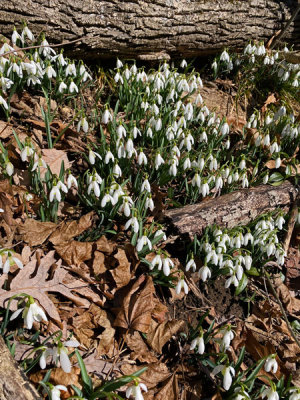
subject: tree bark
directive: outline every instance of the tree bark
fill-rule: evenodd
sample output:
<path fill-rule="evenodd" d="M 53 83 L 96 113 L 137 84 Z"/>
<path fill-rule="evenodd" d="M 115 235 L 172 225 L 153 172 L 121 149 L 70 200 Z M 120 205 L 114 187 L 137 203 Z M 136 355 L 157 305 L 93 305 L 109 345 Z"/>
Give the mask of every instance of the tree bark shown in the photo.
<path fill-rule="evenodd" d="M 216 224 L 221 227 L 232 228 L 238 225 L 246 225 L 260 215 L 267 212 L 280 208 L 286 213 L 295 201 L 297 196 L 297 189 L 288 181 L 276 187 L 267 185 L 262 185 L 254 188 L 244 189 L 231 193 L 197 204 L 185 206 L 181 208 L 169 210 L 165 214 L 166 219 L 175 229 L 178 234 L 182 236 L 188 236 L 192 239 L 196 234 L 200 236 L 208 225 Z"/>
<path fill-rule="evenodd" d="M 13 359 L 2 337 L 0 335 L 0 400 L 10 400 L 14 399 L 27 400 L 41 400 L 42 398 L 29 382 L 26 379 L 23 375 L 16 363 Z"/>
<path fill-rule="evenodd" d="M 20 26 L 22 20 L 26 20 L 36 35 L 44 31 L 51 43 L 75 40 L 81 38 L 81 41 L 66 48 L 69 55 L 80 57 L 86 60 L 108 57 L 136 57 L 142 59 L 154 59 L 185 56 L 189 57 L 218 52 L 224 47 L 242 48 L 249 39 L 267 40 L 272 37 L 276 31 L 283 28 L 297 7 L 298 0 L 209 0 L 86 0 L 82 1 L 68 0 L 1 0 L 0 9 L 0 26 L 2 34 L 9 36 L 12 32 L 13 26 Z M 299 47 L 300 27 L 299 15 L 286 32 L 285 40 Z"/>

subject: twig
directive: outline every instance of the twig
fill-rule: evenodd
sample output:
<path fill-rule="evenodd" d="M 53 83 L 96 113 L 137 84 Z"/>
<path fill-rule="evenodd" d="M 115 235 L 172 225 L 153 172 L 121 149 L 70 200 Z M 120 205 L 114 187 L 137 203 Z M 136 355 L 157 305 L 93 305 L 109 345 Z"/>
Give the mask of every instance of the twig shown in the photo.
<path fill-rule="evenodd" d="M 281 302 L 277 293 L 272 283 L 268 273 L 266 272 L 264 267 L 268 266 L 268 263 L 266 263 L 263 268 L 264 275 L 266 278 L 273 294 L 280 308 L 284 319 L 291 334 L 293 338 L 297 344 L 300 349 L 300 342 L 296 336 L 291 326 L 286 313 L 283 306 L 282 302 Z"/>
<path fill-rule="evenodd" d="M 300 3 L 298 0 L 298 4 L 294 12 L 289 20 L 288 20 L 283 28 L 277 37 L 275 37 L 273 43 L 270 45 L 270 49 L 273 49 L 275 45 L 279 40 L 283 38 L 283 37 L 286 33 L 288 29 L 292 23 L 296 18 L 300 9 Z"/>
<path fill-rule="evenodd" d="M 78 42 L 82 40 L 84 36 L 81 38 L 75 39 L 75 40 L 58 44 L 54 45 L 49 45 L 51 44 L 45 45 L 38 45 L 25 47 L 10 51 L 2 54 L 2 57 L 19 52 L 21 52 L 25 50 L 28 50 L 37 48 L 52 47 L 50 48 L 57 47 L 61 47 L 65 46 Z"/>
<path fill-rule="evenodd" d="M 287 230 L 283 243 L 283 247 L 285 252 L 287 253 L 290 243 L 294 227 L 295 224 L 297 219 L 298 211 L 298 207 L 299 193 L 294 203 L 291 213 L 287 228 Z"/>

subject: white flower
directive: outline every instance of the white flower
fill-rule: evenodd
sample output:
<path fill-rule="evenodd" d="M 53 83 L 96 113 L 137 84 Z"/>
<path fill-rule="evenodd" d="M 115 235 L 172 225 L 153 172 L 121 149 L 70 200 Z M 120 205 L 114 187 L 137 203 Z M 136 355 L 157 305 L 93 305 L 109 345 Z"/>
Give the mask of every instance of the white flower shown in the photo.
<path fill-rule="evenodd" d="M 102 122 L 103 124 L 107 124 L 110 121 L 112 121 L 112 116 L 109 110 L 106 108 L 102 116 Z"/>
<path fill-rule="evenodd" d="M 283 216 L 281 215 L 279 215 L 275 222 L 275 223 L 279 230 L 282 230 L 283 226 L 283 225 L 285 222 L 285 220 Z"/>
<path fill-rule="evenodd" d="M 35 161 L 31 170 L 32 172 L 36 170 L 38 166 L 39 167 L 47 168 L 47 164 L 46 163 L 42 158 L 41 156 L 36 153 L 34 155 L 34 161 Z"/>
<path fill-rule="evenodd" d="M 141 192 L 143 192 L 145 190 L 150 193 L 151 191 L 150 183 L 149 183 L 148 179 L 145 179 L 142 184 L 141 188 Z"/>
<path fill-rule="evenodd" d="M 139 224 L 138 220 L 135 216 L 131 218 L 126 222 L 124 229 L 125 228 L 126 231 L 130 226 L 133 228 L 134 233 L 138 233 L 139 231 Z"/>
<path fill-rule="evenodd" d="M 12 163 L 9 161 L 7 161 L 5 167 L 6 171 L 9 176 L 12 176 L 14 171 L 14 167 Z"/>
<path fill-rule="evenodd" d="M 119 69 L 123 67 L 123 63 L 118 59 L 117 58 L 116 67 Z"/>
<path fill-rule="evenodd" d="M 230 345 L 231 342 L 234 337 L 234 334 L 232 330 L 230 325 L 220 330 L 220 332 L 223 336 L 220 342 L 221 347 L 223 351 L 227 351 L 225 350 L 229 349 Z"/>
<path fill-rule="evenodd" d="M 261 395 L 263 400 L 266 396 L 267 398 L 267 400 L 278 400 L 280 399 L 278 394 L 272 387 L 264 389 L 264 390 Z"/>
<path fill-rule="evenodd" d="M 62 81 L 59 86 L 58 89 L 59 93 L 63 93 L 67 88 L 67 85 Z"/>
<path fill-rule="evenodd" d="M 169 276 L 170 272 L 170 268 L 174 267 L 174 264 L 172 260 L 168 257 L 164 257 L 163 262 L 162 260 L 163 266 L 163 271 L 165 276 Z"/>
<path fill-rule="evenodd" d="M 50 356 L 52 356 L 52 349 L 50 349 L 46 347 L 43 348 L 39 361 L 39 364 L 41 369 L 45 369 L 47 364 L 47 358 Z"/>
<path fill-rule="evenodd" d="M 138 239 L 136 247 L 136 248 L 139 253 L 144 247 L 144 246 L 148 245 L 149 250 L 152 250 L 152 245 L 150 240 L 147 236 L 143 235 L 142 237 Z"/>
<path fill-rule="evenodd" d="M 10 269 L 10 266 L 15 265 L 17 265 L 18 268 L 23 269 L 23 264 L 21 260 L 15 256 L 13 256 L 13 252 L 9 250 L 2 250 L 0 254 L 0 269 L 3 268 L 3 273 L 9 273 Z M 1 256 L 2 254 L 7 256 L 5 263 L 3 264 L 2 257 Z"/>
<path fill-rule="evenodd" d="M 67 179 L 67 186 L 69 190 L 73 184 L 77 189 L 78 185 L 77 180 L 70 172 Z"/>
<path fill-rule="evenodd" d="M 100 189 L 99 184 L 96 179 L 96 177 L 92 177 L 92 179 L 90 183 L 89 182 L 88 190 L 88 194 L 90 194 L 92 190 L 93 191 L 95 196 L 98 197 L 100 196 Z"/>
<path fill-rule="evenodd" d="M 158 254 L 152 259 L 150 269 L 152 270 L 157 264 L 158 266 L 158 270 L 161 270 L 162 268 L 162 260 L 160 255 Z"/>
<path fill-rule="evenodd" d="M 213 376 L 219 373 L 220 372 L 222 372 L 223 378 L 223 388 L 227 391 L 231 387 L 232 383 L 232 376 L 235 376 L 235 371 L 233 367 L 224 365 L 217 365 L 212 372 L 212 374 Z"/>
<path fill-rule="evenodd" d="M 87 133 L 88 131 L 89 126 L 87 120 L 85 116 L 83 116 L 79 121 L 77 125 L 77 132 L 79 132 L 82 126 L 82 128 L 83 132 Z"/>
<path fill-rule="evenodd" d="M 34 36 L 31 31 L 27 26 L 28 25 L 25 25 L 22 32 L 22 36 L 24 37 L 26 35 L 27 36 L 29 40 L 33 41 L 34 40 Z"/>
<path fill-rule="evenodd" d="M 51 203 L 52 201 L 57 200 L 59 203 L 61 200 L 61 194 L 58 186 L 56 185 L 54 185 L 51 190 L 50 192 L 49 199 Z"/>
<path fill-rule="evenodd" d="M 56 385 L 55 387 L 54 385 L 50 391 L 51 395 L 51 400 L 60 400 L 60 391 L 67 391 L 67 388 L 63 385 Z"/>
<path fill-rule="evenodd" d="M 102 159 L 102 157 L 97 153 L 91 150 L 89 150 L 89 162 L 93 165 L 95 164 L 96 158 L 96 157 L 100 159 L 101 161 Z"/>
<path fill-rule="evenodd" d="M 160 165 L 164 164 L 165 161 L 164 160 L 160 154 L 161 153 L 157 153 L 156 157 L 155 158 L 155 169 L 157 170 L 160 166 Z"/>
<path fill-rule="evenodd" d="M 147 165 L 147 158 L 143 151 L 141 151 L 138 156 L 138 164 L 140 165 L 145 164 L 143 165 Z"/>
<path fill-rule="evenodd" d="M 58 346 L 53 349 L 52 353 L 53 359 L 56 364 L 58 360 L 59 360 L 61 368 L 65 371 L 63 372 L 70 373 L 71 371 L 71 363 L 68 355 L 68 351 L 66 347 L 64 346 L 71 347 L 78 347 L 79 343 L 75 340 L 71 341 L 68 341 L 64 343 L 64 345 L 60 342 L 59 341 Z"/>
<path fill-rule="evenodd" d="M 185 59 L 184 58 L 181 62 L 180 67 L 182 68 L 186 68 L 187 67 L 187 63 Z"/>
<path fill-rule="evenodd" d="M 145 384 L 141 383 L 139 383 L 139 384 L 131 386 L 126 390 L 126 397 L 129 398 L 131 397 L 129 396 L 133 396 L 135 400 L 144 400 L 144 398 L 142 394 L 142 390 L 146 392 L 147 392 L 147 388 Z"/>
<path fill-rule="evenodd" d="M 289 391 L 291 394 L 289 398 L 289 400 L 300 400 L 300 388 L 294 388 L 296 389 L 292 389 Z"/>
<path fill-rule="evenodd" d="M 43 321 L 48 321 L 44 311 L 41 307 L 37 305 L 32 297 L 29 297 L 29 298 L 24 308 L 19 309 L 13 313 L 10 319 L 11 320 L 15 319 L 22 311 L 22 316 L 24 319 L 24 324 L 27 329 L 31 329 L 34 321 L 39 322 Z"/>
<path fill-rule="evenodd" d="M 185 269 L 188 272 L 190 269 L 191 267 L 194 273 L 196 270 L 196 264 L 193 258 L 191 258 L 188 262 Z"/>
<path fill-rule="evenodd" d="M 79 91 L 78 87 L 77 86 L 73 81 L 74 80 L 72 80 L 69 86 L 69 92 L 71 93 L 75 92 L 78 93 Z"/>
<path fill-rule="evenodd" d="M 277 157 L 275 161 L 275 168 L 279 168 L 281 165 L 281 158 L 279 157 Z"/>
<path fill-rule="evenodd" d="M 189 292 L 188 286 L 183 278 L 178 281 L 175 291 L 178 296 L 183 288 L 185 294 L 188 294 L 188 290 Z"/>
<path fill-rule="evenodd" d="M 266 360 L 264 366 L 265 371 L 268 372 L 272 371 L 274 374 L 276 373 L 278 368 L 278 364 L 276 360 L 276 355 L 272 354 Z"/>
<path fill-rule="evenodd" d="M 161 229 L 158 229 L 155 233 L 154 237 L 158 237 L 158 236 L 162 235 L 162 240 L 166 240 L 166 236 L 165 232 Z"/>
<path fill-rule="evenodd" d="M 28 157 L 32 156 L 34 152 L 34 150 L 30 147 L 27 145 L 25 146 L 24 147 L 21 152 L 21 158 L 23 162 L 28 161 Z"/>
<path fill-rule="evenodd" d="M 8 109 L 8 105 L 5 99 L 0 95 L 0 105 L 4 105 L 3 106 L 7 111 Z"/>
<path fill-rule="evenodd" d="M 68 64 L 65 70 L 65 74 L 66 76 L 73 75 L 75 78 L 76 76 L 76 67 L 74 63 L 69 63 L 71 64 Z"/>
<path fill-rule="evenodd" d="M 203 281 L 204 282 L 209 278 L 211 277 L 211 272 L 209 268 L 208 269 L 207 265 L 203 265 L 205 266 L 201 267 L 198 273 L 199 279 L 200 277 Z"/>
<path fill-rule="evenodd" d="M 197 346 L 198 348 L 197 353 L 199 354 L 203 354 L 205 350 L 205 345 L 203 335 L 199 336 L 192 341 L 190 348 L 190 350 L 194 350 Z"/>
<path fill-rule="evenodd" d="M 110 150 L 106 152 L 104 162 L 106 163 L 104 164 L 108 164 L 111 160 L 113 163 L 115 159 L 113 155 Z"/>

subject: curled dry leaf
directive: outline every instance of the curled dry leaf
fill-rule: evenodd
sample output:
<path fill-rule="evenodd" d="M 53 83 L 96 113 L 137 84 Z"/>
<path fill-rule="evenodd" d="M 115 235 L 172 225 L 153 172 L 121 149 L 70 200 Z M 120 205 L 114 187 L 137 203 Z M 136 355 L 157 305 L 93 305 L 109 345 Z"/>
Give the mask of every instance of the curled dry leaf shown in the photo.
<path fill-rule="evenodd" d="M 53 148 L 54 149 L 43 149 L 42 151 L 42 155 L 44 160 L 49 167 L 52 173 L 55 175 L 59 176 L 59 175 L 61 168 L 62 162 L 64 162 L 64 169 L 66 170 L 70 168 L 71 164 L 69 160 L 66 152 L 62 150 L 58 150 Z M 40 171 L 40 175 L 42 179 L 46 175 L 47 169 L 41 166 Z"/>
<path fill-rule="evenodd" d="M 130 267 L 131 265 L 128 260 L 125 251 L 122 249 L 118 249 L 118 252 L 114 255 L 114 259 L 116 259 L 118 263 L 118 266 L 110 271 L 110 275 L 111 274 L 118 289 L 127 285 L 129 282 L 131 278 L 131 274 Z"/>
<path fill-rule="evenodd" d="M 182 320 L 174 320 L 161 323 L 158 323 L 152 319 L 151 322 L 150 328 L 147 334 L 147 344 L 155 351 L 160 354 L 162 353 L 162 348 L 170 339 L 176 333 L 185 329 L 185 322 Z"/>
<path fill-rule="evenodd" d="M 83 262 L 92 259 L 93 242 L 86 242 L 70 241 L 72 242 L 63 243 L 54 247 L 56 251 L 68 265 L 73 265 L 78 266 Z"/>
<path fill-rule="evenodd" d="M 44 243 L 50 235 L 54 232 L 57 227 L 57 224 L 52 222 L 41 222 L 31 218 L 25 220 L 24 224 L 19 227 L 19 231 L 23 236 L 23 240 L 31 246 L 38 246 Z"/>
<path fill-rule="evenodd" d="M 79 221 L 73 220 L 68 222 L 64 222 L 57 226 L 57 229 L 53 232 L 49 238 L 50 242 L 56 245 L 69 241 L 75 237 L 81 234 L 92 226 L 93 222 L 93 218 L 95 214 L 93 211 L 85 215 L 80 218 Z"/>
<path fill-rule="evenodd" d="M 122 372 L 127 375 L 129 375 L 144 367 L 147 367 L 147 369 L 141 376 L 141 381 L 146 384 L 148 389 L 157 388 L 158 384 L 164 381 L 169 378 L 171 374 L 168 368 L 165 363 L 159 362 L 154 363 L 146 364 L 136 366 L 138 365 L 124 364 L 121 368 Z"/>
<path fill-rule="evenodd" d="M 158 362 L 157 358 L 152 353 L 144 341 L 141 335 L 138 331 L 128 333 L 125 337 L 125 340 L 127 345 L 132 351 L 129 357 L 133 360 L 139 360 L 140 362 L 153 363 Z"/>
<path fill-rule="evenodd" d="M 149 329 L 151 321 L 151 315 L 154 308 L 154 303 L 153 298 L 155 291 L 151 276 L 150 278 L 143 275 L 137 279 L 129 289 L 127 293 L 124 297 L 123 302 L 117 314 L 114 325 L 126 329 L 134 329 L 142 332 L 147 333 Z"/>
<path fill-rule="evenodd" d="M 155 400 L 167 400 L 165 399 L 171 400 L 175 400 L 179 399 L 179 392 L 177 376 L 176 374 L 173 374 L 164 384 L 162 388 L 160 389 L 158 393 L 156 393 Z"/>

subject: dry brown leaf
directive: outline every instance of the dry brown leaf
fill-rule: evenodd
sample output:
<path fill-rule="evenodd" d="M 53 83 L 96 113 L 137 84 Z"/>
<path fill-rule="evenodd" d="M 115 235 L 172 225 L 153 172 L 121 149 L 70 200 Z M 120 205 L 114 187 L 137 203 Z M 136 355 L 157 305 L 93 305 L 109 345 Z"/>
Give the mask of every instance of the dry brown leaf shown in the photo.
<path fill-rule="evenodd" d="M 93 262 L 92 266 L 93 272 L 95 276 L 100 275 L 106 272 L 105 261 L 105 256 L 102 252 L 98 251 L 95 251 L 94 254 Z"/>
<path fill-rule="evenodd" d="M 109 255 L 110 254 L 114 252 L 116 248 L 116 243 L 110 241 L 104 236 L 103 236 L 99 238 L 95 243 L 97 250 Z"/>
<path fill-rule="evenodd" d="M 50 235 L 54 232 L 57 227 L 57 224 L 52 222 L 41 222 L 31 218 L 25 220 L 24 224 L 19 228 L 21 234 L 23 234 L 23 240 L 31 246 L 36 246 L 40 245 L 45 242 Z"/>
<path fill-rule="evenodd" d="M 2 121 L 0 121 L 0 137 L 1 139 L 5 139 L 13 135 L 12 127 L 9 123 Z"/>
<path fill-rule="evenodd" d="M 58 293 L 71 300 L 77 305 L 85 307 L 89 307 L 91 302 L 72 293 L 84 288 L 87 290 L 86 283 L 79 280 L 75 280 L 65 269 L 61 268 L 61 259 L 57 262 L 54 256 L 55 251 L 51 251 L 46 256 L 41 259 L 39 265 L 37 260 L 30 261 L 12 280 L 10 284 L 10 290 L 0 290 L 0 306 L 5 307 L 9 299 L 14 295 L 24 293 L 30 295 L 37 300 L 51 318 L 57 323 L 61 322 L 59 314 L 54 304 L 50 299 L 46 293 L 50 292 Z M 56 268 L 52 277 L 48 279 L 49 268 L 56 263 Z M 6 275 L 0 276 L 0 287 L 2 287 L 6 279 Z M 16 309 L 17 303 L 12 301 L 11 308 L 12 310 Z M 31 276 L 36 270 L 36 275 Z M 98 302 L 102 303 L 100 297 Z"/>
<path fill-rule="evenodd" d="M 160 324 L 153 320 L 151 320 L 150 328 L 147 334 L 147 342 L 150 347 L 155 351 L 160 354 L 162 353 L 162 347 L 169 341 L 171 337 L 179 331 L 183 331 L 185 328 L 185 322 L 182 320 L 175 320 L 164 322 Z"/>
<path fill-rule="evenodd" d="M 271 93 L 273 94 L 269 95 L 262 108 L 261 111 L 264 112 L 267 110 L 267 106 L 270 104 L 273 104 L 277 102 L 277 101 L 276 97 L 274 93 Z"/>
<path fill-rule="evenodd" d="M 291 314 L 297 313 L 298 314 L 300 310 L 300 299 L 291 296 L 291 294 L 288 288 L 283 282 L 280 276 L 276 276 L 278 277 L 274 277 L 273 282 L 275 288 L 277 293 L 278 293 L 279 297 L 283 304 L 286 310 Z"/>
<path fill-rule="evenodd" d="M 111 270 L 110 271 L 111 274 L 115 282 L 116 286 L 118 289 L 125 286 L 130 282 L 131 278 L 131 274 L 130 267 L 131 265 L 128 260 L 125 251 L 122 249 L 118 249 L 118 252 L 114 255 L 114 259 L 116 259 L 119 265 L 115 268 Z"/>
<path fill-rule="evenodd" d="M 142 275 L 134 282 L 129 291 L 124 297 L 123 302 L 115 320 L 114 325 L 126 329 L 134 329 L 142 332 L 147 333 L 149 329 L 151 321 L 151 315 L 154 305 L 153 297 L 155 292 L 154 286 L 151 277 Z"/>
<path fill-rule="evenodd" d="M 79 221 L 75 220 L 70 221 L 61 223 L 57 228 L 51 235 L 49 239 L 54 245 L 63 244 L 61 243 L 67 242 L 79 235 L 91 227 L 93 222 L 93 218 L 95 214 L 93 211 L 85 215 L 80 218 Z"/>
<path fill-rule="evenodd" d="M 176 374 L 173 374 L 166 382 L 164 385 L 155 396 L 155 400 L 176 400 L 180 397 L 179 396 L 178 382 Z"/>
<path fill-rule="evenodd" d="M 43 149 L 42 151 L 42 155 L 44 160 L 49 167 L 52 173 L 55 175 L 59 176 L 59 175 L 61 168 L 62 162 L 64 162 L 64 166 L 65 170 L 69 169 L 71 167 L 71 163 L 68 159 L 66 152 L 62 150 L 52 149 Z M 42 178 L 46 175 L 47 169 L 41 166 L 40 171 L 41 178 Z"/>
<path fill-rule="evenodd" d="M 55 246 L 55 249 L 62 259 L 69 265 L 73 265 L 78 266 L 83 262 L 92 259 L 93 242 L 82 242 L 72 241 L 70 242 Z"/>
<path fill-rule="evenodd" d="M 158 362 L 157 358 L 152 353 L 142 338 L 141 334 L 137 331 L 132 332 L 134 333 L 130 333 L 126 335 L 126 343 L 128 347 L 132 350 L 132 352 L 129 357 L 133 360 L 139 360 L 140 362 L 144 362 L 149 363 Z"/>
<path fill-rule="evenodd" d="M 271 169 L 275 169 L 275 167 L 276 161 L 272 159 L 273 160 L 269 160 L 265 163 L 265 167 L 268 167 L 266 168 L 273 170 Z"/>
<path fill-rule="evenodd" d="M 169 378 L 171 374 L 168 368 L 165 363 L 160 362 L 155 363 L 139 365 L 140 366 L 128 364 L 121 366 L 121 369 L 124 374 L 129 375 L 144 367 L 147 367 L 147 370 L 140 377 L 142 382 L 145 383 L 148 389 L 156 388 L 159 383 L 164 381 Z"/>
<path fill-rule="evenodd" d="M 83 358 L 87 372 L 91 373 L 95 373 L 101 378 L 106 378 L 107 374 L 111 371 L 119 371 L 119 363 L 114 364 L 102 359 L 97 356 L 96 351 L 93 351 L 92 353 L 87 356 L 81 352 L 80 352 Z"/>

